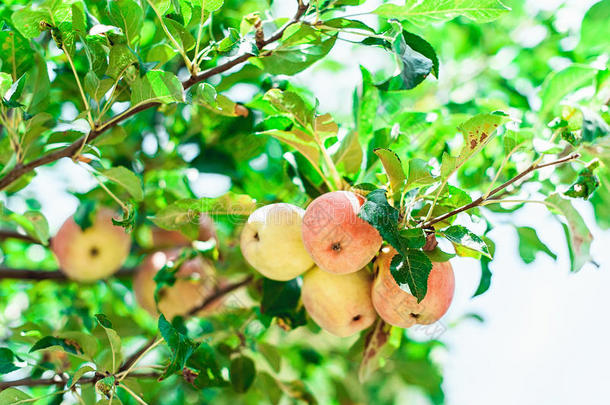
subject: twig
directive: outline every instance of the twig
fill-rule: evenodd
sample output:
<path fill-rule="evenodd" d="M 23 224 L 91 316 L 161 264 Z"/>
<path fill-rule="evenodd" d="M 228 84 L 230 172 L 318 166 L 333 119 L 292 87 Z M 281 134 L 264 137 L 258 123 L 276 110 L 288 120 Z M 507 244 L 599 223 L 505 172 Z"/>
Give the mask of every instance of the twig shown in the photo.
<path fill-rule="evenodd" d="M 426 228 L 436 223 L 440 222 L 457 214 L 483 204 L 496 194 L 532 172 L 542 168 L 566 163 L 580 158 L 580 153 L 573 153 L 563 158 L 542 164 L 536 162 L 519 174 L 494 189 L 485 196 L 480 197 L 470 203 L 445 214 L 424 223 L 421 227 Z"/>
<path fill-rule="evenodd" d="M 154 337 L 148 341 L 145 345 L 129 357 L 124 362 L 117 372 L 118 375 L 130 369 L 140 358 L 142 356 L 152 347 L 158 343 L 157 339 L 158 338 Z"/>
<path fill-rule="evenodd" d="M 39 244 L 40 242 L 37 240 L 29 236 L 15 231 L 7 230 L 0 230 L 0 241 L 7 239 L 16 239 L 31 243 Z"/>
<path fill-rule="evenodd" d="M 207 308 L 209 306 L 215 301 L 225 295 L 248 284 L 253 281 L 253 276 L 249 275 L 242 280 L 233 284 L 231 284 L 219 289 L 210 296 L 205 299 L 200 305 L 194 308 L 185 315 L 189 317 L 195 315 L 200 311 Z"/>
<path fill-rule="evenodd" d="M 50 271 L 31 269 L 24 269 L 4 268 L 0 267 L 0 280 L 7 279 L 34 280 L 44 280 L 67 281 L 71 281 L 61 270 L 54 271 Z M 128 278 L 133 276 L 135 270 L 126 268 L 120 270 L 112 275 L 111 277 L 122 278 Z"/>
<path fill-rule="evenodd" d="M 85 135 L 66 147 L 47 154 L 26 164 L 19 163 L 0 180 L 0 190 L 4 189 L 22 176 L 38 167 L 54 162 L 62 158 L 74 156 L 79 150 L 85 139 L 89 142 L 93 141 L 105 132 L 126 119 L 140 112 L 161 105 L 159 102 L 150 101 L 133 106 L 122 113 L 111 118 L 103 124 L 96 128 L 91 129 L 89 133 Z M 249 53 L 245 53 L 241 55 L 229 60 L 222 64 L 207 70 L 186 80 L 182 84 L 184 89 L 188 89 L 194 85 L 213 76 L 224 72 L 239 64 L 243 63 L 254 55 Z M 298 22 L 305 13 L 309 5 L 299 2 L 299 6 L 294 17 L 270 37 L 263 41 L 261 45 L 266 46 L 280 39 L 287 28 L 291 25 Z"/>
<path fill-rule="evenodd" d="M 52 386 L 50 385 L 64 386 L 67 382 L 67 380 L 51 378 L 42 379 L 24 378 L 19 380 L 9 381 L 0 381 L 0 391 L 12 387 L 25 386 L 29 387 L 40 386 Z M 104 374 L 96 373 L 95 376 L 78 380 L 77 384 L 82 385 L 94 383 L 106 377 Z M 155 372 L 151 372 L 147 373 L 135 373 L 130 376 L 132 378 L 156 378 L 160 376 L 160 374 Z"/>

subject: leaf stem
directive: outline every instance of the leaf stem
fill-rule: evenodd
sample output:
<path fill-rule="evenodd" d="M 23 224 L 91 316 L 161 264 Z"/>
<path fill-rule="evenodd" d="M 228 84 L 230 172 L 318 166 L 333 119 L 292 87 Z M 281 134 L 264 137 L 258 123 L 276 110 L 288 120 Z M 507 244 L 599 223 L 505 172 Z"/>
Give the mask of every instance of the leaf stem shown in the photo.
<path fill-rule="evenodd" d="M 89 104 L 79 77 L 72 59 L 69 53 L 63 44 L 61 49 L 62 49 L 68 61 L 74 75 L 76 83 L 80 93 L 86 112 L 87 116 L 91 129 L 94 129 L 95 127 L 94 121 L 91 113 L 91 109 Z M 83 148 L 85 143 L 83 142 Z"/>
<path fill-rule="evenodd" d="M 169 31 L 166 25 L 163 20 L 163 18 L 160 13 L 154 5 L 150 0 L 146 0 L 149 5 L 153 10 L 157 17 L 164 32 L 170 41 L 181 55 L 183 59 L 188 70 L 192 73 L 192 63 L 186 54 L 183 48 L 176 40 Z M 203 9 L 202 12 L 203 15 Z"/>

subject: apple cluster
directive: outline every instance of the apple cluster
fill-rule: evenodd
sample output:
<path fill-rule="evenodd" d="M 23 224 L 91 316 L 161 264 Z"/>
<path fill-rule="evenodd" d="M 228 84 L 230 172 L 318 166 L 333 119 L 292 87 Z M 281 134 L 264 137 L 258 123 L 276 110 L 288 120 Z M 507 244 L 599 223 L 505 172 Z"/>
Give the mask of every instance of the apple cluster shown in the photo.
<path fill-rule="evenodd" d="M 157 304 L 154 297 L 156 286 L 154 278 L 157 272 L 170 262 L 177 259 L 182 248 L 193 242 L 178 231 L 170 231 L 154 227 L 151 235 L 153 252 L 144 258 L 133 278 L 133 287 L 137 303 L 152 315 L 157 316 L 161 311 L 169 320 L 178 315 L 185 315 L 201 305 L 206 300 L 220 287 L 226 283 L 216 275 L 216 271 L 212 263 L 206 259 L 199 257 L 184 262 L 175 274 L 176 280 L 172 286 L 166 286 L 162 289 Z M 95 219 L 89 228 L 82 229 L 75 221 L 73 217 L 67 219 L 51 242 L 51 248 L 57 258 L 61 269 L 70 279 L 81 282 L 91 282 L 106 278 L 118 271 L 128 257 L 131 245 L 131 238 L 122 228 L 111 223 L 114 214 L 110 209 L 101 208 L 95 215 Z M 205 241 L 212 239 L 217 240 L 214 223 L 209 216 L 203 214 L 200 218 L 198 240 Z M 197 314 L 203 315 L 216 309 L 223 303 L 220 297 Z"/>
<path fill-rule="evenodd" d="M 426 297 L 420 302 L 408 291 L 408 287 L 398 285 L 390 273 L 391 258 L 398 253 L 391 247 L 382 247 L 383 240 L 377 230 L 357 215 L 365 201 L 363 197 L 350 191 L 334 191 L 319 196 L 310 203 L 306 210 L 287 203 L 270 204 L 259 208 L 250 215 L 242 231 L 240 243 L 243 256 L 250 265 L 264 276 L 273 280 L 286 281 L 302 275 L 301 297 L 305 308 L 313 320 L 322 328 L 338 337 L 347 337 L 369 327 L 378 316 L 391 325 L 407 328 L 417 324 L 430 324 L 441 318 L 447 310 L 453 297 L 454 287 L 454 275 L 450 262 L 434 263 L 429 276 Z M 373 260 L 374 274 L 369 271 L 368 265 Z"/>

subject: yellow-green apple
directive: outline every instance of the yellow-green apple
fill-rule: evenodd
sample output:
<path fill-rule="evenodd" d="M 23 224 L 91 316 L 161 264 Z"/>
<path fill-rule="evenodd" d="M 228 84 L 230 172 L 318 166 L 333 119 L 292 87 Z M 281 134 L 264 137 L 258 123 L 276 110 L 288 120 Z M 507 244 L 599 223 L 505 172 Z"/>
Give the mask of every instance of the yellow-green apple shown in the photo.
<path fill-rule="evenodd" d="M 308 313 L 319 326 L 332 334 L 341 337 L 346 337 L 354 334 L 370 326 L 377 317 L 371 301 L 371 287 L 372 281 L 370 275 L 366 269 L 347 274 L 331 274 L 315 266 L 304 275 L 301 293 L 303 304 Z"/>
<path fill-rule="evenodd" d="M 436 322 L 446 313 L 452 301 L 455 283 L 453 270 L 450 262 L 434 262 L 428 278 L 426 295 L 422 301 L 418 303 L 416 297 L 399 287 L 390 271 L 391 260 L 398 253 L 392 248 L 384 247 L 375 262 L 375 279 L 372 290 L 372 301 L 376 311 L 383 320 L 392 325 L 404 328 L 408 328 L 416 324 L 428 324 Z"/>
<path fill-rule="evenodd" d="M 170 248 L 189 245 L 192 241 L 179 231 L 171 230 L 167 230 L 160 228 L 152 228 L 152 243 L 154 248 Z M 202 213 L 199 218 L 199 232 L 197 240 L 202 241 L 206 241 L 213 239 L 218 243 L 215 225 L 212 219 L 209 215 Z"/>
<path fill-rule="evenodd" d="M 114 214 L 110 209 L 101 208 L 97 213 L 93 224 L 84 230 L 74 221 L 73 217 L 68 218 L 61 227 L 51 242 L 51 248 L 57 259 L 61 269 L 70 279 L 85 282 L 89 282 L 105 278 L 116 272 L 121 266 L 128 256 L 131 244 L 131 238 L 122 227 L 116 226 L 111 222 Z"/>
<path fill-rule="evenodd" d="M 158 305 L 158 311 L 155 304 L 154 295 L 156 284 L 154 277 L 158 271 L 162 268 L 171 260 L 175 260 L 180 250 L 171 250 L 169 251 L 158 251 L 146 257 L 138 268 L 133 281 L 133 288 L 138 304 L 152 315 L 157 316 L 159 311 L 165 315 L 168 320 L 177 315 L 185 315 L 195 308 L 199 306 L 217 290 L 218 284 L 215 270 L 211 263 L 201 258 L 192 259 L 183 263 L 175 275 L 177 280 L 172 286 L 164 286 L 161 290 Z M 207 313 L 215 309 L 220 305 L 222 300 L 218 299 L 204 310 L 200 311 L 199 315 Z"/>
<path fill-rule="evenodd" d="M 304 210 L 291 204 L 283 203 L 277 203 L 264 206 L 257 209 L 250 215 L 242 231 L 240 242 L 242 254 L 248 263 L 264 276 L 273 280 L 284 281 L 295 278 L 313 266 L 313 261 L 305 249 L 303 243 L 301 229 Z"/>
<path fill-rule="evenodd" d="M 360 270 L 370 262 L 377 253 L 382 243 L 382 239 L 378 231 L 365 221 L 358 217 L 359 210 L 365 201 L 363 197 L 348 191 L 334 191 L 322 195 L 313 200 L 307 208 L 303 220 L 302 232 L 304 245 L 316 264 L 323 270 L 337 274 L 345 274 Z"/>

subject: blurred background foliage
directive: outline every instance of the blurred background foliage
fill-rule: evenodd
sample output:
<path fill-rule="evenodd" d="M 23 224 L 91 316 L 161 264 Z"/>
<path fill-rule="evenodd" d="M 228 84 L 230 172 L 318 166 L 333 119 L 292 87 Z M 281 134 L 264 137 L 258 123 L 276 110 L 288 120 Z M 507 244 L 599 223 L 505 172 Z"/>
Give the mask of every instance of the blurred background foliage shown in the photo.
<path fill-rule="evenodd" d="M 256 48 L 254 21 L 260 16 L 267 39 L 295 13 L 296 2 L 193 0 L 47 1 L 43 3 L 5 0 L 0 7 L 0 59 L 3 123 L 0 138 L 0 179 L 18 167 L 82 138 L 90 127 L 73 69 L 78 74 L 96 124 L 110 121 L 138 103 L 160 103 L 116 125 L 84 147 L 80 163 L 63 162 L 39 170 L 39 176 L 60 176 L 65 191 L 77 197 L 81 205 L 89 201 L 119 209 L 116 202 L 94 179 L 104 183 L 127 207 L 123 220 L 133 231 L 134 246 L 125 267 L 134 268 L 152 248 L 151 230 L 154 226 L 171 227 L 168 219 L 181 212 L 180 201 L 228 195 L 230 208 L 243 193 L 258 203 L 287 202 L 302 206 L 328 187 L 307 158 L 265 131 L 292 129 L 265 95 L 271 89 L 295 93 L 320 114 L 330 113 L 340 129 L 325 140 L 346 182 L 384 184 L 387 180 L 374 148 L 390 148 L 400 157 L 405 172 L 440 175 L 444 153 L 455 156 L 464 144 L 456 127 L 474 115 L 500 110 L 510 115 L 511 123 L 450 180 L 450 187 L 435 212 L 438 216 L 481 195 L 492 185 L 509 180 L 540 157 L 581 153 L 580 161 L 537 172 L 527 187 L 506 190 L 512 199 L 541 199 L 559 190 L 567 198 L 586 198 L 593 207 L 599 227 L 610 228 L 610 147 L 608 133 L 610 91 L 608 70 L 610 2 L 593 3 L 581 23 L 570 18 L 568 5 L 546 10 L 526 1 L 504 1 L 509 13 L 496 1 L 473 2 L 497 7 L 497 15 L 474 17 L 448 13 L 434 21 L 384 12 L 374 0 L 322 0 L 312 3 L 304 19 L 312 23 L 285 34 L 270 56 Z M 127 378 L 123 382 L 150 404 L 215 403 L 359 403 L 398 404 L 412 398 L 443 404 L 442 371 L 434 359 L 446 351 L 441 338 L 445 325 L 422 331 L 394 331 L 383 367 L 362 384 L 358 377 L 365 337 L 341 340 L 320 332 L 315 324 L 298 313 L 298 282 L 277 285 L 258 278 L 220 311 L 204 318 L 176 319 L 165 329 L 181 338 L 180 343 L 160 346 L 148 359 L 151 365 L 181 360 L 196 375 L 184 376 L 180 367 L 160 382 L 150 378 Z M 50 280 L 0 280 L 0 370 L 8 381 L 23 377 L 48 378 L 56 374 L 73 378 L 81 366 L 102 371 L 113 356 L 125 359 L 158 333 L 159 323 L 135 303 L 130 277 L 115 277 L 89 285 Z M 1 267 L 56 271 L 58 265 L 45 243 L 67 215 L 61 198 L 48 198 L 30 170 L 2 191 L 1 230 L 24 230 L 41 244 L 9 238 L 0 241 Z M 239 253 L 238 238 L 243 216 L 214 215 L 220 244 L 202 249 L 214 262 L 220 279 L 234 281 L 251 272 Z M 426 79 L 411 87 L 405 66 L 414 60 L 391 52 L 386 39 L 400 39 L 402 29 L 426 40 L 438 61 Z M 77 397 L 54 385 L 0 393 L 3 404 L 26 395 L 51 403 L 78 403 Z M 182 96 L 180 83 L 243 52 L 253 52 L 250 61 L 194 86 Z M 486 209 L 508 217 L 524 204 L 492 205 L 472 212 L 471 225 L 481 237 L 493 227 L 484 217 Z M 538 251 L 553 255 L 531 228 L 519 228 L 520 254 L 529 263 Z M 133 199 L 134 190 L 104 177 L 103 172 L 120 165 L 128 169 L 141 181 L 142 199 Z M 306 84 L 342 77 L 349 77 L 351 88 L 328 101 Z M 85 403 L 110 403 L 99 384 L 82 384 L 77 392 Z M 55 342 L 40 350 L 29 350 L 46 335 L 77 342 L 87 353 L 75 353 Z M 197 35 L 201 42 L 200 69 L 190 73 L 178 48 L 182 48 L 192 62 Z M 587 244 L 587 229 L 576 230 L 568 217 L 568 240 Z M 489 287 L 489 260 L 483 257 L 479 295 Z M 137 404 L 128 391 L 118 389 L 112 403 Z M 586 245 L 573 261 L 573 270 L 579 270 L 589 256 Z M 179 46 L 169 41 L 153 8 L 157 9 Z M 602 163 L 592 175 L 582 169 L 596 157 Z M 107 328 L 116 331 L 119 348 L 109 346 Z M 178 352 L 190 344 L 197 346 L 190 357 Z M 151 78 L 155 72 L 163 72 L 160 89 Z M 360 67 L 351 59 L 349 51 L 366 60 Z M 181 224 L 181 231 L 192 235 L 194 224 Z M 501 172 L 497 168 L 512 149 Z M 43 26 L 47 14 L 53 27 Z M 111 323 L 95 317 L 103 313 Z M 564 216 L 578 215 L 566 208 Z"/>

